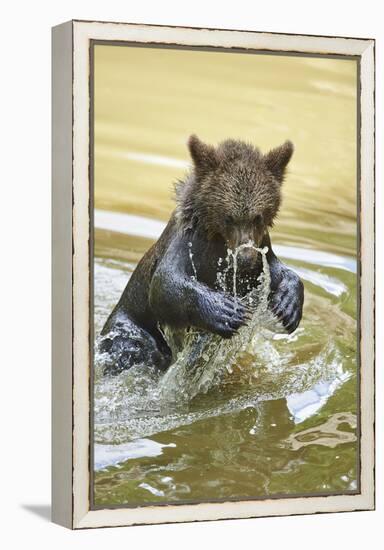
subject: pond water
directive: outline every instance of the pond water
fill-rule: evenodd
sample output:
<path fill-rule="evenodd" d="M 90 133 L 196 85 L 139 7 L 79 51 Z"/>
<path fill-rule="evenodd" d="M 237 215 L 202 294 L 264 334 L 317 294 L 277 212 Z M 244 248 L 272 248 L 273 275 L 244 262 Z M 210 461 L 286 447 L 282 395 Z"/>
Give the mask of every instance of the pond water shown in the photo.
<path fill-rule="evenodd" d="M 262 316 L 249 337 L 249 345 L 238 354 L 226 349 L 221 361 L 206 353 L 205 335 L 191 335 L 195 351 L 201 360 L 200 368 L 190 371 L 182 357 L 164 374 L 142 364 L 114 377 L 102 377 L 103 358 L 96 354 L 94 377 L 94 506 L 109 506 L 306 494 L 327 494 L 358 491 L 357 446 L 356 257 L 356 61 L 201 52 L 103 46 L 95 46 L 95 220 L 94 313 L 96 338 L 140 258 L 159 236 L 173 208 L 171 186 L 183 174 L 189 162 L 184 141 L 192 131 L 213 143 L 230 136 L 252 141 L 265 150 L 291 138 L 297 148 L 284 187 L 284 206 L 271 236 L 276 255 L 299 274 L 305 285 L 305 304 L 302 324 L 290 337 Z"/>

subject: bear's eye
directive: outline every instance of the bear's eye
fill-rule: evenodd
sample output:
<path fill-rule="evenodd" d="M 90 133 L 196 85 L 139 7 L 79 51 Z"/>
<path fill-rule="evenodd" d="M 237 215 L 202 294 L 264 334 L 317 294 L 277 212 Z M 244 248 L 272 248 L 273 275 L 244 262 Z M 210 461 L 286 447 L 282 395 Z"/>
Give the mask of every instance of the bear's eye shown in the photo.
<path fill-rule="evenodd" d="M 253 221 L 254 225 L 261 225 L 263 221 L 263 217 L 262 214 L 258 214 L 254 216 Z"/>
<path fill-rule="evenodd" d="M 234 222 L 234 218 L 232 216 L 228 215 L 225 218 L 225 223 L 228 225 L 233 225 Z"/>

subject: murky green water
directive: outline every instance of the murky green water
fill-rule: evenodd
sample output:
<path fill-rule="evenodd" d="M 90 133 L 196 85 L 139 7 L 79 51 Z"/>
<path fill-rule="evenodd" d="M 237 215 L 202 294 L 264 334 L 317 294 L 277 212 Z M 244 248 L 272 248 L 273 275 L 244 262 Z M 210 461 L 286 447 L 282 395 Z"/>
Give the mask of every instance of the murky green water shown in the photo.
<path fill-rule="evenodd" d="M 284 187 L 284 205 L 271 237 L 278 255 L 300 274 L 305 284 L 305 304 L 303 320 L 298 330 L 288 337 L 260 327 L 248 350 L 232 364 L 223 364 L 220 370 L 208 363 L 198 379 L 190 379 L 189 373 L 171 368 L 165 377 L 147 367 L 137 367 L 111 380 L 100 377 L 100 360 L 95 363 L 95 467 L 94 500 L 96 506 L 254 497 L 286 494 L 355 492 L 358 487 L 356 424 L 357 380 L 356 331 L 356 61 L 102 46 L 96 46 L 95 115 L 95 326 L 97 335 L 141 256 L 157 237 L 172 210 L 172 183 L 183 174 L 189 161 L 184 142 L 193 131 L 212 144 L 229 136 L 251 141 L 265 150 L 289 138 L 294 142 L 296 149 Z"/>

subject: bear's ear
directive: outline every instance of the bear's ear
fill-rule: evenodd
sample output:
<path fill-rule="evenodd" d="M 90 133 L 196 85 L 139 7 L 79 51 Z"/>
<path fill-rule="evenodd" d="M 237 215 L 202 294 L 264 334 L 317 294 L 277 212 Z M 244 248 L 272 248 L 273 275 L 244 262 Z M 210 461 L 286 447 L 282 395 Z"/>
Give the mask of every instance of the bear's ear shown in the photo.
<path fill-rule="evenodd" d="M 294 151 L 294 147 L 291 141 L 286 141 L 285 143 L 278 147 L 272 150 L 263 157 L 268 168 L 276 178 L 280 182 L 284 181 L 283 180 L 286 167 L 291 158 Z"/>
<path fill-rule="evenodd" d="M 214 147 L 210 145 L 204 143 L 195 135 L 191 135 L 188 140 L 188 147 L 196 169 L 199 172 L 205 172 L 216 169 L 218 163 L 218 159 L 216 151 Z"/>

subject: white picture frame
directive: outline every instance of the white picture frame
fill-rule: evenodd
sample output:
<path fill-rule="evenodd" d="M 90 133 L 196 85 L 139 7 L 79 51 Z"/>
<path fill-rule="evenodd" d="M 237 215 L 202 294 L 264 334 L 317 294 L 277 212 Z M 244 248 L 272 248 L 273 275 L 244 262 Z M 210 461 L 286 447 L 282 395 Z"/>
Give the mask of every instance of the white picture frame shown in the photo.
<path fill-rule="evenodd" d="M 375 270 L 374 243 L 375 168 L 374 143 L 375 117 L 374 93 L 375 41 L 371 39 L 284 34 L 81 21 L 71 21 L 53 28 L 52 80 L 53 84 L 53 154 L 53 209 L 52 224 L 53 246 L 53 280 L 52 435 L 53 439 L 52 498 L 53 521 L 72 529 L 271 516 L 374 509 L 374 340 L 375 336 L 374 315 L 374 274 Z M 243 501 L 149 506 L 133 508 L 93 509 L 90 504 L 90 436 L 91 416 L 90 381 L 92 322 L 90 315 L 90 278 L 92 271 L 90 260 L 90 244 L 92 237 L 92 203 L 90 193 L 90 57 L 92 42 L 105 41 L 212 48 L 233 48 L 265 52 L 356 57 L 359 62 L 359 163 L 360 271 L 360 493 L 351 495 L 288 497 Z"/>

